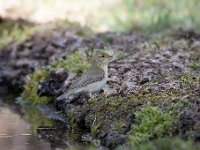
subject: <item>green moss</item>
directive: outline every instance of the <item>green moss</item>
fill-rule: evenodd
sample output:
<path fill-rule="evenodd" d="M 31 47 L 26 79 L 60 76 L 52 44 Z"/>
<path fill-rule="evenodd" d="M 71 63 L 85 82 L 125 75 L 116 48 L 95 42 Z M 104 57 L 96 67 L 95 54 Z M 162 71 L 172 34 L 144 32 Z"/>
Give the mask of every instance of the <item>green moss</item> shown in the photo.
<path fill-rule="evenodd" d="M 79 52 L 75 52 L 71 54 L 70 54 L 69 58 L 68 56 L 66 60 L 62 59 L 60 59 L 55 63 L 50 66 L 50 67 L 54 69 L 55 68 L 64 68 L 66 70 L 80 74 L 81 73 L 88 68 L 89 64 L 87 60 L 87 58 L 85 58 L 83 54 Z M 51 68 L 50 70 L 52 70 Z"/>
<path fill-rule="evenodd" d="M 103 34 L 99 36 L 103 41 L 108 42 L 112 42 L 113 38 L 112 36 L 105 34 Z"/>
<path fill-rule="evenodd" d="M 29 74 L 29 79 L 24 88 L 25 88 L 23 94 L 22 92 L 22 97 L 27 100 L 28 100 L 33 104 L 46 104 L 52 100 L 52 98 L 48 97 L 40 97 L 37 95 L 38 83 L 40 80 L 44 80 L 48 78 L 51 71 L 59 67 L 59 68 L 63 68 L 69 71 L 75 72 L 76 73 L 80 73 L 88 67 L 88 63 L 81 53 L 77 52 L 70 54 L 69 57 L 65 60 L 61 59 L 59 60 L 55 63 L 49 66 L 46 66 L 36 71 L 30 75 Z"/>
<path fill-rule="evenodd" d="M 189 89 L 187 88 L 191 88 L 191 87 L 196 85 L 200 83 L 200 76 L 199 75 L 195 75 L 195 74 L 190 73 L 188 74 L 181 74 L 176 76 L 176 77 L 180 82 L 181 89 L 182 87 L 184 91 L 184 89 L 187 90 Z"/>
<path fill-rule="evenodd" d="M 185 141 L 179 138 L 160 138 L 162 139 L 157 139 L 147 143 L 143 143 L 138 145 L 136 145 L 133 147 L 125 145 L 117 147 L 116 150 L 149 150 L 199 150 L 200 148 L 200 146 L 191 141 Z M 77 150 L 81 148 L 79 147 L 74 146 L 70 148 L 65 149 L 68 150 Z M 85 149 L 92 150 L 96 150 L 97 148 L 90 146 Z"/>
<path fill-rule="evenodd" d="M 98 138 L 103 136 L 109 131 L 113 130 L 121 132 L 123 132 L 129 123 L 130 119 L 132 113 L 134 113 L 138 111 L 142 108 L 148 106 L 148 107 L 152 106 L 153 108 L 152 112 L 159 113 L 163 114 L 158 109 L 154 110 L 154 106 L 162 107 L 167 110 L 171 107 L 172 104 L 180 100 L 178 100 L 174 102 L 174 98 L 178 97 L 179 93 L 178 91 L 172 92 L 174 91 L 168 91 L 157 93 L 136 93 L 128 97 L 122 97 L 118 96 L 110 97 L 102 97 L 104 96 L 94 99 L 90 99 L 83 107 L 75 108 L 71 113 L 71 115 L 72 121 L 74 116 L 81 116 L 83 112 L 87 110 L 91 110 L 91 112 L 86 116 L 85 121 L 86 126 L 90 127 L 91 129 L 91 133 L 94 137 L 98 137 Z M 145 112 L 146 108 L 144 111 Z"/>
<path fill-rule="evenodd" d="M 78 150 L 82 149 L 89 150 L 97 150 L 97 148 L 93 146 L 89 145 L 88 147 L 88 145 L 80 146 L 80 143 L 78 146 L 72 145 L 74 146 L 69 146 L 71 147 L 64 149 L 67 150 Z"/>
<path fill-rule="evenodd" d="M 101 98 L 90 100 L 87 105 L 86 103 L 87 108 L 92 109 L 90 115 L 89 114 L 86 118 L 86 124 L 91 127 L 91 134 L 96 137 L 97 136 L 101 137 L 102 136 L 109 130 L 115 130 L 119 131 L 123 128 L 120 128 L 124 126 L 122 125 L 127 123 L 129 119 L 128 119 L 130 111 L 125 102 L 125 98 L 119 97 L 115 96 L 117 97 L 108 97 L 110 98 L 100 97 Z M 123 107 L 126 107 L 126 111 L 125 112 L 125 108 Z"/>
<path fill-rule="evenodd" d="M 114 130 L 119 130 L 126 126 L 125 122 L 114 122 L 111 127 L 113 131 Z"/>
<path fill-rule="evenodd" d="M 200 51 L 199 46 L 194 46 L 192 47 L 191 45 L 190 52 L 190 59 L 193 61 L 197 61 L 195 62 L 200 61 Z"/>
<path fill-rule="evenodd" d="M 41 69 L 39 70 L 38 70 L 33 73 L 28 77 L 30 77 L 28 81 L 25 86 L 24 93 L 23 91 L 22 96 L 25 100 L 29 100 L 32 104 L 46 104 L 53 99 L 49 97 L 39 97 L 37 94 L 38 87 L 38 83 L 40 80 L 44 80 L 48 78 L 49 74 L 49 70 L 45 69 Z"/>
<path fill-rule="evenodd" d="M 146 142 L 150 140 L 151 139 L 158 137 L 162 137 L 166 135 L 170 136 L 172 129 L 173 123 L 174 123 L 176 119 L 175 118 L 171 112 L 166 112 L 160 109 L 159 107 L 146 106 L 142 108 L 141 111 L 137 111 L 135 114 L 136 117 L 134 127 L 133 125 L 133 129 L 129 136 L 129 140 L 137 144 L 141 142 Z"/>
<path fill-rule="evenodd" d="M 200 69 L 200 50 L 198 46 L 191 46 L 190 51 L 190 57 L 191 63 L 190 61 L 189 67 L 194 70 L 199 69 Z"/>
<path fill-rule="evenodd" d="M 200 147 L 199 145 L 197 145 L 191 141 L 185 141 L 181 139 L 177 138 L 160 138 L 162 139 L 157 139 L 150 142 L 144 143 L 137 145 L 133 146 L 135 147 L 127 146 L 122 146 L 117 149 L 118 150 L 133 150 L 131 149 L 138 150 L 198 150 Z"/>
<path fill-rule="evenodd" d="M 189 66 L 191 68 L 195 70 L 200 68 L 200 62 L 196 62 L 194 61 L 190 63 Z"/>
<path fill-rule="evenodd" d="M 142 88 L 141 90 L 134 94 L 129 97 L 140 104 L 147 105 L 147 104 L 149 105 L 150 104 L 155 106 L 159 106 L 161 105 L 165 106 L 169 106 L 169 105 L 172 101 L 174 98 L 178 97 L 179 93 L 180 95 L 180 90 L 167 90 L 162 92 L 158 92 L 150 91 L 146 90 L 146 88 Z M 149 85 L 150 87 L 153 85 Z"/>
<path fill-rule="evenodd" d="M 113 131 L 118 131 L 123 134 L 131 120 L 131 114 L 135 113 L 137 120 L 137 126 L 132 130 L 138 132 L 132 133 L 130 137 L 134 138 L 136 143 L 145 140 L 150 140 L 154 138 L 158 138 L 166 135 L 169 136 L 173 127 L 176 127 L 179 123 L 178 118 L 178 112 L 184 107 L 188 107 L 190 102 L 189 102 L 188 98 L 197 99 L 195 92 L 191 94 L 191 89 L 198 88 L 199 78 L 190 74 L 182 74 L 175 77 L 179 82 L 181 88 L 173 89 L 169 89 L 162 91 L 158 91 L 146 90 L 150 88 L 156 84 L 151 83 L 143 85 L 140 90 L 131 95 L 126 97 L 116 96 L 107 97 L 101 96 L 97 98 L 93 99 L 89 99 L 83 106 L 77 107 L 70 111 L 70 120 L 76 120 L 75 116 L 78 118 L 88 110 L 91 112 L 85 117 L 85 126 L 90 128 L 92 136 L 99 139 L 105 136 L 108 132 Z M 79 128 L 79 126 L 74 126 L 75 128 Z M 73 124 L 77 124 L 74 121 Z M 190 94 L 190 97 L 187 96 Z"/>

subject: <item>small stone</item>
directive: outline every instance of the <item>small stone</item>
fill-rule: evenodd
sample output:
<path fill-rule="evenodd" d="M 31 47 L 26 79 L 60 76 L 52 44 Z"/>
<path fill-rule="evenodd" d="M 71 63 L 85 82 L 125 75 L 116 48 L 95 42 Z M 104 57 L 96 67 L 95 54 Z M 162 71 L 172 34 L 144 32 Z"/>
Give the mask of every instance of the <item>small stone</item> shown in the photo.
<path fill-rule="evenodd" d="M 149 82 L 149 78 L 144 78 L 141 82 L 140 80 L 140 85 L 142 85 L 148 82 Z"/>
<path fill-rule="evenodd" d="M 37 92 L 38 96 L 56 96 L 61 93 L 61 88 L 64 82 L 68 77 L 68 73 L 62 68 L 57 68 L 51 72 L 50 75 L 49 79 L 45 81 L 40 81 L 38 85 L 38 89 Z"/>

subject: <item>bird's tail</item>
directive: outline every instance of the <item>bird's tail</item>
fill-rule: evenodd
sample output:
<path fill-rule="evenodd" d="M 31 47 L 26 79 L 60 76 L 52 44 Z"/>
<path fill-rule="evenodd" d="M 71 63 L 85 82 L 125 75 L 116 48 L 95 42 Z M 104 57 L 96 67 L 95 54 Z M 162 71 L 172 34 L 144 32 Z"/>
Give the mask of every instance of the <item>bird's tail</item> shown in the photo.
<path fill-rule="evenodd" d="M 56 98 L 57 103 L 58 102 L 61 101 L 65 101 L 65 103 L 69 103 L 73 100 L 74 96 L 69 94 L 70 93 L 65 92 L 67 93 L 64 93 Z"/>
<path fill-rule="evenodd" d="M 69 99 L 68 98 L 68 93 L 64 93 L 62 94 L 56 98 L 57 101 L 61 101 Z"/>

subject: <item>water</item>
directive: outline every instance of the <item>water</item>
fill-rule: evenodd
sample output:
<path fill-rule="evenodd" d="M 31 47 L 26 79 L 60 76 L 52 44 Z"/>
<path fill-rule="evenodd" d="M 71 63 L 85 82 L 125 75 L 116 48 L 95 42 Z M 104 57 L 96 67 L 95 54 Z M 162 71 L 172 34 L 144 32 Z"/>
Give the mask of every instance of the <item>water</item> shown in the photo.
<path fill-rule="evenodd" d="M 15 107 L 9 104 L 10 103 L 8 99 L 6 102 L 6 103 L 7 104 L 3 103 L 3 99 L 0 95 L 0 150 L 33 150 L 37 149 L 38 150 L 47 150 L 51 149 L 50 144 L 43 140 L 39 140 L 36 136 L 32 135 L 30 131 L 29 130 L 29 123 L 24 120 L 16 111 Z M 5 99 L 4 97 L 4 101 L 5 103 Z"/>

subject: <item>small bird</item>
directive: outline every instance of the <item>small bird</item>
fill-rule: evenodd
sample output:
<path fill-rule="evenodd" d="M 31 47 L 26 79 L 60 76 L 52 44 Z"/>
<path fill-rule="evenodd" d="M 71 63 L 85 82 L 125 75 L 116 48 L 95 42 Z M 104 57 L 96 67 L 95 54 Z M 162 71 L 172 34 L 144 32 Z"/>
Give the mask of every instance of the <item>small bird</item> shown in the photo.
<path fill-rule="evenodd" d="M 68 91 L 67 91 L 55 99 L 58 101 L 61 101 L 66 100 L 64 101 L 69 102 L 75 97 L 81 93 L 85 93 L 89 95 L 92 99 L 93 96 L 91 95 L 101 90 L 105 86 L 108 79 L 108 64 L 112 61 L 113 57 L 114 54 L 112 50 L 106 50 L 108 51 L 102 50 L 98 50 L 96 51 L 95 52 L 95 56 L 93 57 L 91 65 L 86 72 L 83 73 L 79 80 L 78 80 L 73 84 L 69 87 Z"/>

